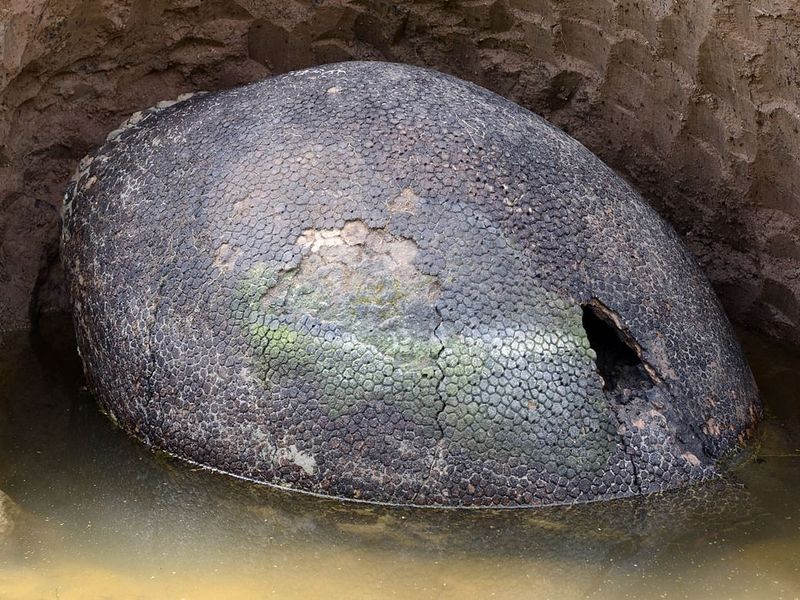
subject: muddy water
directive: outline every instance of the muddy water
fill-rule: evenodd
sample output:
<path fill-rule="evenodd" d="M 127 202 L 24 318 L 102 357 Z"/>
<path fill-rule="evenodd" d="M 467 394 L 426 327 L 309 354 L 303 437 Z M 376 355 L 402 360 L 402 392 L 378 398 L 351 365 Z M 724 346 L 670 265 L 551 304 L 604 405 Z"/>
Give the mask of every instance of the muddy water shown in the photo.
<path fill-rule="evenodd" d="M 38 335 L 8 334 L 0 344 L 0 485 L 10 498 L 0 519 L 0 599 L 283 598 L 498 598 L 551 599 L 688 598 L 795 599 L 800 597 L 800 356 L 745 335 L 746 349 L 767 402 L 768 415 L 752 451 L 733 468 L 729 480 L 644 499 L 554 509 L 468 512 L 371 508 L 304 497 L 235 481 L 150 453 L 115 429 L 81 390 L 80 370 L 67 321 L 45 321 Z"/>

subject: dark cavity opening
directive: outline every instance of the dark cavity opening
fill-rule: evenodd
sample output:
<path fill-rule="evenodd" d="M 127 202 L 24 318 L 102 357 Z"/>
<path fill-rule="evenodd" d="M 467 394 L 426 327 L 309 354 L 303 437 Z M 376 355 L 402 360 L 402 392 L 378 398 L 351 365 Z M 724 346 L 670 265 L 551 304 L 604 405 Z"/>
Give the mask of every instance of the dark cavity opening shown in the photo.
<path fill-rule="evenodd" d="M 638 350 L 638 346 L 630 336 L 621 330 L 609 309 L 596 300 L 582 305 L 583 316 L 582 322 L 591 347 L 596 353 L 596 366 L 604 382 L 604 390 L 613 391 L 619 389 L 640 389 L 646 387 L 652 387 L 653 383 L 645 369 Z"/>

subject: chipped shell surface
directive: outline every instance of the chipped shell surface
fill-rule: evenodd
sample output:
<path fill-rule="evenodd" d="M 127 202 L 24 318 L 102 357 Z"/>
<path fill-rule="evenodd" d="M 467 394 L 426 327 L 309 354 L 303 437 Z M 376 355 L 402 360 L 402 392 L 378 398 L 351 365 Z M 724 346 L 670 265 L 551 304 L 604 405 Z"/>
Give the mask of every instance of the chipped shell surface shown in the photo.
<path fill-rule="evenodd" d="M 757 391 L 732 331 L 704 277 L 669 227 L 628 186 L 582 146 L 535 115 L 477 86 L 432 71 L 394 64 L 352 62 L 295 72 L 237 89 L 193 96 L 139 113 L 82 164 L 68 191 L 64 213 L 63 255 L 73 300 L 79 344 L 90 386 L 119 425 L 149 444 L 185 459 L 242 477 L 328 496 L 396 504 L 464 506 L 525 506 L 606 499 L 672 488 L 716 475 L 717 461 L 738 447 L 760 412 Z M 602 377 L 584 325 L 582 307 L 591 307 L 628 337 L 642 362 L 642 380 L 612 389 Z"/>

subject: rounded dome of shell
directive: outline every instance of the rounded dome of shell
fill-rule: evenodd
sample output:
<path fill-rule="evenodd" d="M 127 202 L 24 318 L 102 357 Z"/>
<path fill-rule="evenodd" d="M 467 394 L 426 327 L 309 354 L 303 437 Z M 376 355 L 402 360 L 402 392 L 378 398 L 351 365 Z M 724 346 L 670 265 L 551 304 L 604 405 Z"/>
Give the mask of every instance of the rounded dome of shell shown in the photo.
<path fill-rule="evenodd" d="M 623 181 L 584 147 L 534 114 L 482 88 L 433 71 L 395 64 L 351 62 L 298 71 L 225 92 L 196 95 L 137 114 L 82 163 L 65 199 L 63 250 L 81 352 L 90 384 L 110 416 L 146 443 L 190 461 L 250 479 L 329 496 L 395 504 L 524 506 L 603 499 L 662 490 L 715 475 L 718 460 L 735 449 L 755 422 L 760 409 L 757 390 L 726 318 L 701 271 L 667 224 Z"/>

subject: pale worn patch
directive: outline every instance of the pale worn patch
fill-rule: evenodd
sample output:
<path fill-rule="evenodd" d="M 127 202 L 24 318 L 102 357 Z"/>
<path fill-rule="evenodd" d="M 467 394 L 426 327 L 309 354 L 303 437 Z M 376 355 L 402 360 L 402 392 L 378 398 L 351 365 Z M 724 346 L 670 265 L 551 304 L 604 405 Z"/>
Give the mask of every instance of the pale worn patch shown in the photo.
<path fill-rule="evenodd" d="M 410 188 L 404 188 L 398 196 L 390 200 L 387 204 L 389 211 L 393 213 L 405 213 L 415 215 L 421 203 L 420 197 Z"/>
<path fill-rule="evenodd" d="M 240 249 L 227 243 L 223 243 L 219 247 L 214 255 L 213 263 L 220 270 L 226 272 L 230 272 L 234 267 L 237 259 L 241 253 Z"/>
<path fill-rule="evenodd" d="M 296 445 L 291 445 L 285 448 L 280 448 L 275 451 L 275 461 L 279 466 L 283 466 L 288 463 L 293 464 L 301 468 L 309 476 L 313 475 L 316 469 L 317 465 L 315 458 L 311 455 L 303 452 L 298 449 Z"/>

